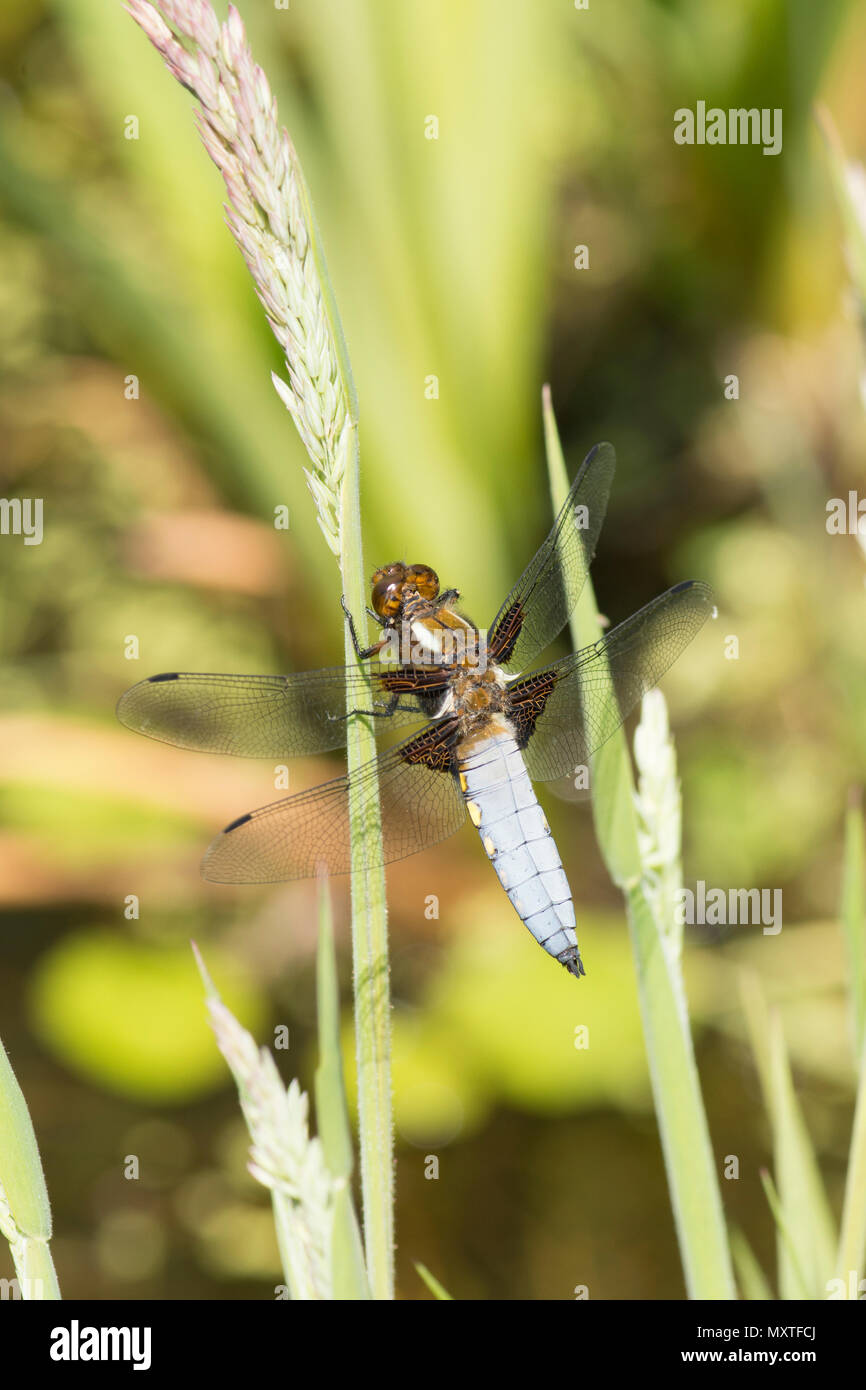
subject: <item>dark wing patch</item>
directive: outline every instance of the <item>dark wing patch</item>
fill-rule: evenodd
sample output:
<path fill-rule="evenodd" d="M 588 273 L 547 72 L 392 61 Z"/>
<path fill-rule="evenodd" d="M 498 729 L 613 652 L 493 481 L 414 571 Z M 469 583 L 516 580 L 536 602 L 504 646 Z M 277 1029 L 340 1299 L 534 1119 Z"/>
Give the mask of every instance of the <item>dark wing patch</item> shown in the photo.
<path fill-rule="evenodd" d="M 385 669 L 378 677 L 382 689 L 389 692 L 406 693 L 429 691 L 443 694 L 453 674 L 452 668 L 441 665 L 437 666 L 410 666 Z"/>
<path fill-rule="evenodd" d="M 382 819 L 383 863 L 405 858 L 457 832 L 465 818 L 465 805 L 454 776 L 457 720 L 446 720 L 433 725 L 364 766 L 353 778 L 342 777 L 256 810 L 234 822 L 212 842 L 201 867 L 205 878 L 216 882 L 267 883 L 315 876 L 321 866 L 331 876 L 348 872 L 351 867 L 349 833 L 349 807 L 361 814 L 374 807 L 378 792 Z"/>
<path fill-rule="evenodd" d="M 138 732 L 185 749 L 264 758 L 285 758 L 323 752 L 346 745 L 346 693 L 351 691 L 354 708 L 391 713 L 391 717 L 371 720 L 377 730 L 427 719 L 434 690 L 432 678 L 442 673 L 433 671 L 410 681 L 394 664 L 371 662 L 365 667 L 372 685 L 372 697 L 358 668 L 337 667 L 283 676 L 181 673 L 163 674 L 141 681 L 123 694 L 116 709 L 121 723 Z"/>
<path fill-rule="evenodd" d="M 509 697 L 518 711 L 529 710 L 523 724 L 533 723 L 523 755 L 530 776 L 538 781 L 554 780 L 588 764 L 589 757 L 608 740 L 646 692 L 652 688 L 701 628 L 713 609 L 712 591 L 702 582 L 686 582 L 662 594 L 593 645 L 509 685 Z"/>
<path fill-rule="evenodd" d="M 489 659 L 497 664 L 521 670 L 531 663 L 559 634 L 570 616 L 585 582 L 606 512 L 608 497 L 615 469 L 615 452 L 609 443 L 595 445 L 586 457 L 548 536 L 501 607 L 488 636 Z"/>
<path fill-rule="evenodd" d="M 449 721 L 446 736 L 442 736 L 442 724 L 432 724 L 411 740 L 402 745 L 401 755 L 404 762 L 408 764 L 420 764 L 435 772 L 457 774 L 458 770 L 456 752 L 456 721 Z"/>
<path fill-rule="evenodd" d="M 509 690 L 509 718 L 514 728 L 517 742 L 521 749 L 525 748 L 535 729 L 538 720 L 543 713 L 549 697 L 555 688 L 557 678 L 551 668 L 534 673 L 522 680 L 514 683 Z"/>
<path fill-rule="evenodd" d="M 516 599 L 506 609 L 501 610 L 495 621 L 489 641 L 488 651 L 490 659 L 497 664 L 505 666 L 512 664 L 515 647 L 523 625 L 524 607 L 521 599 Z"/>
<path fill-rule="evenodd" d="M 406 708 L 417 708 L 428 720 L 435 715 L 448 688 L 454 671 L 445 665 L 417 666 L 398 668 L 382 674 L 380 678 L 382 690 L 397 698 L 400 713 Z"/>

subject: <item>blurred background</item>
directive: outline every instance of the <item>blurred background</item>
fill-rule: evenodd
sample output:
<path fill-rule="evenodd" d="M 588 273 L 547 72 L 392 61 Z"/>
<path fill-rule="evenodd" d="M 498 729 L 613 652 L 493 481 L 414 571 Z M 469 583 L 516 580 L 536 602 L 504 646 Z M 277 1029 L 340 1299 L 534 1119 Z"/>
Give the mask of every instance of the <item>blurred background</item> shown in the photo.
<path fill-rule="evenodd" d="M 827 535 L 826 501 L 864 487 L 863 341 L 826 146 L 812 111 L 822 101 L 850 158 L 866 159 L 866 9 L 847 0 L 635 1 L 580 10 L 555 0 L 349 0 L 244 0 L 241 13 L 299 151 L 314 198 L 360 395 L 365 561 L 423 560 L 463 592 L 466 611 L 485 626 L 550 525 L 539 394 L 549 380 L 571 471 L 599 438 L 614 442 L 620 465 L 593 575 L 599 605 L 614 623 L 682 577 L 712 582 L 721 613 L 665 678 L 683 785 L 686 884 L 783 890 L 784 930 L 687 928 L 686 975 L 715 1155 L 740 1155 L 740 1180 L 722 1183 L 727 1210 L 772 1275 L 775 1232 L 757 1174 L 771 1152 L 737 987 L 747 965 L 782 1009 L 800 1097 L 837 1213 L 851 1122 L 854 1077 L 838 907 L 843 816 L 848 790 L 866 770 L 865 554 L 855 535 Z M 132 682 L 162 670 L 285 672 L 342 660 L 339 582 L 303 479 L 304 451 L 268 377 L 282 362 L 221 214 L 222 184 L 193 131 L 191 104 L 118 2 L 6 0 L 0 14 L 0 457 L 3 496 L 44 498 L 43 544 L 0 537 L 0 1032 L 32 1111 L 54 1209 L 56 1267 L 67 1298 L 270 1298 L 279 1275 L 268 1197 L 245 1173 L 246 1140 L 233 1087 L 208 1030 L 188 940 L 196 938 L 226 1001 L 264 1043 L 285 1023 L 292 1043 L 279 1065 L 309 1087 L 315 1062 L 314 893 L 309 883 L 234 890 L 202 883 L 198 860 L 217 828 L 274 796 L 274 766 L 182 752 L 129 734 L 114 721 L 115 700 Z M 595 847 L 590 811 L 542 794 L 575 896 L 587 978 L 579 986 L 538 951 L 511 911 L 472 830 L 390 870 L 400 1296 L 428 1298 L 412 1263 L 421 1259 L 459 1299 L 569 1298 L 584 1283 L 594 1298 L 683 1298 L 684 1290 L 651 1102 L 625 918 Z M 697 104 L 784 109 L 784 150 L 675 145 L 673 111 Z M 346 884 L 334 884 L 345 1000 L 351 999 Z M 292 766 L 294 791 L 341 772 L 337 758 Z M 141 1180 L 123 1179 L 125 1155 L 141 1156 Z M 278 505 L 290 507 L 288 534 L 271 524 Z M 439 1156 L 439 1181 L 424 1179 L 426 1155 Z M 590 1028 L 589 1051 L 573 1047 L 578 1024 Z M 589 268 L 574 269 L 575 246 L 588 246 Z"/>

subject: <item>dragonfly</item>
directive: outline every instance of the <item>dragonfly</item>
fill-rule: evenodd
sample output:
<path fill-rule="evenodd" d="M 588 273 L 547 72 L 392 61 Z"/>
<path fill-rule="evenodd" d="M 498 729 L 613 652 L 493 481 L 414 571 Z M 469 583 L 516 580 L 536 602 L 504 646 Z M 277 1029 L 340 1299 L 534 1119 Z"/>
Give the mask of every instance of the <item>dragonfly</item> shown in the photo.
<path fill-rule="evenodd" d="M 459 591 L 442 588 L 431 567 L 396 561 L 374 572 L 369 615 L 381 628 L 377 642 L 364 647 L 344 598 L 343 603 L 358 664 L 285 675 L 165 673 L 140 681 L 120 698 L 117 717 L 132 730 L 185 749 L 274 759 L 323 753 L 345 745 L 349 718 L 367 718 L 376 732 L 421 724 L 360 769 L 239 816 L 212 841 L 201 866 L 204 878 L 221 883 L 269 883 L 351 871 L 350 818 L 380 803 L 383 864 L 403 859 L 451 837 L 469 816 L 506 894 L 536 941 L 575 977 L 586 974 L 578 945 L 573 899 L 555 840 L 532 786 L 583 769 L 698 632 L 714 608 L 710 587 L 699 581 L 680 582 L 588 646 L 542 667 L 532 665 L 563 630 L 583 589 L 605 515 L 615 467 L 614 447 L 602 442 L 587 454 L 548 535 L 484 632 L 458 609 Z"/>

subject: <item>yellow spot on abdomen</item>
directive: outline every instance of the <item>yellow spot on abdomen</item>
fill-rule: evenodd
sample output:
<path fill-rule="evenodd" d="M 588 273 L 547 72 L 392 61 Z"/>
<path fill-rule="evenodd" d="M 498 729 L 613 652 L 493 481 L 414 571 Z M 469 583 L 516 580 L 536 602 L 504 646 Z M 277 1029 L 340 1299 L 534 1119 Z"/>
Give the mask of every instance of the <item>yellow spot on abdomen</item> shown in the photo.
<path fill-rule="evenodd" d="M 466 802 L 471 822 L 477 827 L 480 827 L 482 816 L 481 809 L 476 802 L 470 800 Z"/>
<path fill-rule="evenodd" d="M 491 837 L 485 836 L 482 841 L 488 857 L 492 859 L 496 853 L 496 847 Z"/>

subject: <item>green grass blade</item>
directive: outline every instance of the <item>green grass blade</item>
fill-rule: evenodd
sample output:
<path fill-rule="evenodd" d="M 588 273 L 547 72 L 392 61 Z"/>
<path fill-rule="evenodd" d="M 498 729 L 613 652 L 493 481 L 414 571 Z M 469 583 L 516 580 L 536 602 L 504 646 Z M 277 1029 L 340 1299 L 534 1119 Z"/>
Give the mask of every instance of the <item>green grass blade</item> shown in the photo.
<path fill-rule="evenodd" d="M 856 203 L 844 148 L 828 111 L 824 106 L 816 108 L 816 119 L 826 144 L 829 168 L 839 207 L 845 233 L 846 255 L 851 276 L 862 300 L 866 303 L 866 236 L 860 211 Z"/>
<path fill-rule="evenodd" d="M 365 1240 L 370 1283 L 377 1299 L 394 1298 L 394 1219 L 393 1122 L 391 1102 L 391 1011 L 387 908 L 379 799 L 366 797 L 363 807 L 350 803 L 352 925 L 359 1130 Z M 363 641 L 367 596 L 360 509 L 360 462 L 357 395 L 345 338 L 312 201 L 299 160 L 294 163 L 305 222 L 350 419 L 346 465 L 340 493 L 340 571 L 343 593 Z M 359 694 L 347 691 L 347 768 L 350 777 L 378 755 L 370 719 L 353 716 Z M 364 672 L 364 665 L 358 661 L 347 625 L 344 637 L 346 664 Z"/>
<path fill-rule="evenodd" d="M 452 1296 L 445 1290 L 443 1286 L 427 1268 L 424 1264 L 415 1261 L 415 1268 L 420 1277 L 437 1300 L 442 1301 L 453 1301 Z"/>
<path fill-rule="evenodd" d="M 332 1240 L 332 1277 L 335 1300 L 369 1299 L 370 1293 L 358 1224 L 351 1196 L 350 1181 L 353 1163 L 351 1134 L 345 1092 L 340 1043 L 340 1013 L 331 899 L 327 879 L 319 883 L 319 920 L 317 972 L 319 1062 L 314 1085 L 318 1131 L 329 1172 L 341 1185 L 335 1198 Z"/>
<path fill-rule="evenodd" d="M 864 861 L 864 827 L 862 789 L 852 789 L 846 816 L 841 901 L 841 917 L 849 964 L 849 994 L 854 1040 L 854 1056 L 860 1056 L 866 1036 L 866 865 Z"/>
<path fill-rule="evenodd" d="M 863 1028 L 866 1015 L 866 887 L 864 880 L 864 835 L 862 790 L 851 795 L 846 818 L 841 910 L 842 924 L 847 946 L 850 972 L 849 993 L 855 1038 L 860 1053 L 858 1087 L 853 1122 L 837 1260 L 837 1275 L 845 1281 L 846 1288 L 858 1288 L 866 1257 L 866 1033 Z M 851 1270 L 856 1274 L 851 1282 Z"/>
<path fill-rule="evenodd" d="M 624 734 L 620 730 L 593 756 L 591 772 L 593 818 L 600 850 L 612 879 L 622 889 L 640 878 L 641 866 L 634 806 L 634 783 Z M 553 508 L 557 513 L 568 491 L 569 482 L 549 390 L 546 386 L 543 395 L 543 409 L 545 444 Z M 591 578 L 587 578 L 570 625 L 575 648 L 591 645 L 599 638 L 601 631 Z"/>
<path fill-rule="evenodd" d="M 837 1234 L 812 1144 L 793 1085 L 780 1013 L 768 1010 L 758 978 L 751 974 L 742 979 L 743 1006 L 772 1132 L 779 1205 L 779 1286 L 781 1298 L 824 1297 L 826 1283 L 836 1268 Z"/>
<path fill-rule="evenodd" d="M 61 1298 L 48 1243 L 52 1235 L 50 1205 L 33 1125 L 26 1102 L 3 1045 L 0 1040 L 0 1229 L 9 1242 L 23 1299 L 50 1300 Z"/>
<path fill-rule="evenodd" d="M 765 1301 L 774 1299 L 773 1291 L 744 1233 L 738 1227 L 731 1227 L 729 1234 L 730 1246 L 739 1286 L 745 1299 L 751 1301 Z"/>
<path fill-rule="evenodd" d="M 783 1251 L 787 1268 L 786 1277 L 793 1292 L 781 1296 L 795 1299 L 810 1299 L 808 1283 L 801 1267 L 796 1244 L 793 1238 L 781 1200 L 768 1170 L 762 1169 L 760 1174 L 762 1185 L 776 1225 L 779 1248 Z"/>
<path fill-rule="evenodd" d="M 593 816 L 600 848 L 609 872 L 625 894 L 636 965 L 644 1034 L 671 1199 L 689 1298 L 702 1299 L 734 1299 L 736 1293 L 719 1188 L 688 1023 L 680 967 L 663 945 L 663 934 L 671 924 L 658 924 L 641 886 L 642 868 L 638 839 L 631 766 L 624 733 L 620 729 L 592 759 Z M 548 388 L 543 399 L 545 440 L 554 511 L 558 510 L 567 494 L 568 480 Z M 588 579 L 570 626 L 576 647 L 594 644 L 600 632 L 592 585 Z"/>
<path fill-rule="evenodd" d="M 838 1276 L 846 1281 L 846 1287 L 859 1287 L 866 1262 L 866 1042 L 864 1044 L 859 1071 L 859 1078 L 846 1178 L 846 1183 L 836 1267 Z M 856 1272 L 853 1281 L 849 1278 L 852 1270 Z"/>
<path fill-rule="evenodd" d="M 646 1046 L 669 1187 L 689 1298 L 699 1299 L 734 1299 L 736 1294 L 719 1187 L 688 1022 L 682 1012 L 682 987 L 660 942 L 658 926 L 639 884 L 627 890 L 626 899 L 631 936 L 637 965 L 639 994 Z"/>
<path fill-rule="evenodd" d="M 334 1218 L 332 1238 L 333 1299 L 340 1301 L 356 1301 L 369 1300 L 371 1295 L 361 1238 L 350 1189 L 348 1182 L 336 1192 L 334 1207 Z"/>
<path fill-rule="evenodd" d="M 331 898 L 327 879 L 322 879 L 318 886 L 319 903 L 317 963 L 317 990 L 319 1059 L 314 1086 L 318 1133 L 322 1142 L 329 1171 L 336 1178 L 350 1178 L 353 1164 L 352 1143 L 346 1103 L 340 1043 L 340 1013 Z"/>
<path fill-rule="evenodd" d="M 364 1240 L 370 1284 L 376 1299 L 394 1298 L 394 1224 L 393 1125 L 391 1102 L 391 1011 L 387 908 L 379 798 L 365 797 L 363 806 L 350 802 L 352 934 L 360 1156 L 364 1219 Z M 360 509 L 360 460 L 357 421 L 357 397 L 344 335 L 309 191 L 298 161 L 295 166 L 306 227 L 351 423 L 346 442 L 346 464 L 339 498 L 340 570 L 342 590 L 363 641 L 367 596 Z M 358 702 L 358 691 L 347 691 L 347 768 L 350 778 L 378 755 L 371 719 L 351 714 Z M 358 661 L 347 625 L 344 636 L 346 664 L 364 673 L 364 664 Z M 373 706 L 372 691 L 366 708 Z"/>
<path fill-rule="evenodd" d="M 364 1218 L 364 1239 L 371 1287 L 375 1298 L 392 1299 L 394 1294 L 394 1230 L 393 1123 L 391 1103 L 391 1030 L 390 973 L 380 805 L 377 798 L 366 797 L 363 806 L 350 805 L 352 935 L 355 1002 L 355 1031 L 361 1172 Z M 366 595 L 361 536 L 357 430 L 352 429 L 353 455 L 343 488 L 341 569 L 345 596 L 355 617 L 365 612 Z M 347 723 L 347 764 L 350 775 L 377 756 L 376 740 L 368 718 L 352 716 Z M 347 629 L 345 637 L 345 662 L 361 670 Z M 347 691 L 347 714 L 354 703 Z M 366 624 L 360 624 L 359 637 L 362 642 Z"/>
<path fill-rule="evenodd" d="M 781 1015 L 774 1011 L 771 1016 L 771 1039 L 774 1095 L 778 1115 L 777 1172 L 786 1225 L 797 1253 L 798 1264 L 807 1282 L 810 1297 L 823 1297 L 827 1280 L 832 1276 L 837 1245 L 837 1233 L 816 1157 L 794 1088 L 783 1032 Z"/>

